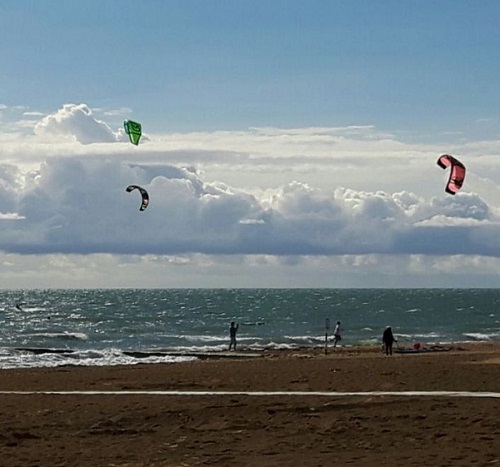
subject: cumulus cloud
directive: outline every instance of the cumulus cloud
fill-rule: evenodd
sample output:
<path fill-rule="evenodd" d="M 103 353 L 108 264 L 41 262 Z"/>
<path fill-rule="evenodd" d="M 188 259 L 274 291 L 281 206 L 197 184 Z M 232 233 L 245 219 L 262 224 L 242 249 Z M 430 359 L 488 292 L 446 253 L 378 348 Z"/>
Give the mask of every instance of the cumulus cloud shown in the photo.
<path fill-rule="evenodd" d="M 42 136 L 47 136 L 61 138 L 72 138 L 82 144 L 88 144 L 102 142 L 112 142 L 117 141 L 118 136 L 104 121 L 98 120 L 94 117 L 91 109 L 85 104 L 67 104 L 53 114 L 48 115 L 35 125 L 34 130 L 35 134 Z"/>
<path fill-rule="evenodd" d="M 484 254 L 500 257 L 500 243 L 496 241 L 500 225 L 485 201 L 475 194 L 460 194 L 440 199 L 419 197 L 410 192 L 364 192 L 340 187 L 331 194 L 298 181 L 257 194 L 220 183 L 208 182 L 193 170 L 169 165 L 151 167 L 98 157 L 51 158 L 33 172 L 17 173 L 16 168 L 9 166 L 0 171 L 0 194 L 4 215 L 18 221 L 5 223 L 0 233 L 0 243 L 4 251 L 12 253 L 64 253 L 87 254 L 97 253 L 179 255 L 184 253 L 275 255 L 286 256 L 309 255 L 425 254 Z M 125 188 L 130 184 L 138 184 L 149 192 L 151 201 L 147 211 L 139 212 L 140 199 L 138 192 L 126 193 Z"/>
<path fill-rule="evenodd" d="M 461 271 L 456 264 L 465 264 L 473 271 L 487 264 L 498 264 L 499 250 L 500 141 L 469 142 L 453 147 L 403 142 L 398 136 L 371 126 L 293 128 L 251 128 L 247 130 L 153 134 L 147 145 L 131 146 L 121 128 L 114 133 L 110 124 L 99 119 L 122 119 L 131 109 L 92 109 L 84 104 L 68 104 L 44 118 L 26 108 L 17 108 L 16 131 L 35 123 L 35 134 L 16 132 L 5 134 L 0 152 L 0 245 L 5 255 L 23 265 L 28 256 L 50 258 L 51 275 L 65 260 L 78 278 L 102 268 L 124 267 L 180 268 L 195 275 L 195 271 L 217 267 L 222 277 L 248 274 L 246 285 L 253 285 L 250 270 L 259 271 L 264 284 L 278 285 L 270 271 L 279 271 L 295 285 L 330 284 L 322 280 L 333 270 L 343 271 L 334 285 L 349 286 L 358 273 L 357 285 L 365 284 L 360 277 L 380 278 L 380 285 L 397 282 L 399 270 L 425 278 L 430 272 Z M 462 192 L 452 197 L 443 191 L 448 174 L 435 165 L 439 153 L 458 154 L 469 170 Z M 125 187 L 135 183 L 148 190 L 151 200 L 147 210 L 139 213 L 140 199 L 138 192 L 126 193 Z M 15 109 L 4 109 L 4 116 Z M 308 269 L 307 284 L 303 268 Z"/>
<path fill-rule="evenodd" d="M 66 104 L 56 112 L 45 117 L 36 123 L 35 130 L 39 137 L 29 137 L 25 133 L 37 120 L 17 120 L 15 129 L 19 134 L 17 138 L 4 136 L 1 151 L 4 160 L 26 163 L 40 163 L 52 157 L 63 155 L 70 156 L 95 155 L 120 158 L 140 158 L 141 162 L 151 164 L 191 165 L 204 172 L 206 181 L 223 181 L 229 185 L 244 188 L 276 189 L 295 180 L 319 188 L 332 190 L 341 185 L 359 191 L 411 192 L 421 196 L 435 196 L 443 193 L 447 173 L 435 165 L 439 153 L 448 152 L 459 156 L 469 169 L 465 189 L 480 194 L 484 200 L 495 198 L 498 187 L 485 186 L 494 179 L 500 180 L 500 166 L 497 162 L 500 151 L 500 142 L 473 141 L 445 148 L 437 144 L 418 144 L 406 142 L 396 135 L 370 126 L 283 128 L 251 128 L 247 130 L 151 134 L 142 138 L 149 144 L 141 144 L 139 148 L 131 147 L 121 125 L 123 119 L 128 117 L 129 109 L 92 109 L 85 104 Z M 100 120 L 96 115 L 114 122 L 119 128 L 114 132 L 110 123 Z M 87 144 L 92 143 L 114 143 L 119 144 Z"/>

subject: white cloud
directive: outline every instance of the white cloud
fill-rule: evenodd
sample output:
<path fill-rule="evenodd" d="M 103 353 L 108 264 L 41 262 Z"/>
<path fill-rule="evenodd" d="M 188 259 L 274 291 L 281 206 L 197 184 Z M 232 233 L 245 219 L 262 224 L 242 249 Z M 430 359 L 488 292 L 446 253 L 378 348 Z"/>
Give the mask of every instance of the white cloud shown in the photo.
<path fill-rule="evenodd" d="M 28 117 L 32 117 L 37 118 L 44 117 L 44 115 L 42 112 L 36 111 L 25 111 L 27 112 L 23 112 L 23 116 Z"/>
<path fill-rule="evenodd" d="M 105 122 L 94 118 L 92 111 L 86 104 L 66 104 L 55 113 L 47 116 L 35 125 L 34 130 L 37 135 L 45 136 L 70 137 L 83 144 L 88 144 L 102 142 L 112 142 L 117 140 L 117 136 Z"/>
<path fill-rule="evenodd" d="M 126 267 L 127 258 L 141 258 L 138 262 L 152 283 L 158 267 L 182 269 L 190 278 L 198 277 L 194 265 L 219 272 L 221 278 L 239 277 L 244 286 L 252 285 L 253 271 L 273 284 L 300 283 L 300 274 L 287 275 L 300 265 L 311 284 L 327 284 L 328 271 L 342 271 L 347 282 L 337 278 L 332 285 L 362 284 L 364 279 L 380 285 L 396 271 L 425 283 L 425 270 L 438 274 L 450 267 L 449 257 L 467 257 L 470 270 L 481 271 L 484 263 L 476 258 L 489 258 L 494 264 L 500 255 L 499 216 L 500 142 L 472 142 L 453 148 L 406 143 L 369 125 L 340 128 L 255 128 L 244 131 L 151 135 L 148 143 L 135 147 L 126 142 L 121 129 L 115 132 L 86 105 L 68 104 L 35 124 L 36 135 L 10 134 L 4 140 L 0 153 L 3 163 L 0 167 L 0 247 L 11 258 L 51 258 L 48 276 L 56 278 L 56 257 L 97 278 L 99 268 Z M 454 197 L 443 192 L 447 174 L 435 165 L 438 155 L 445 152 L 458 154 L 469 170 L 462 191 Z M 139 194 L 124 192 L 128 184 L 138 184 L 150 191 L 151 203 L 147 210 L 139 213 Z M 448 277 L 461 273 L 448 270 Z M 213 277 L 204 284 L 218 282 Z"/>
<path fill-rule="evenodd" d="M 17 213 L 1 213 L 0 211 L 0 220 L 20 220 L 25 218 Z"/>
<path fill-rule="evenodd" d="M 233 255 L 229 256 L 193 254 L 180 255 L 129 255 L 125 256 L 108 254 L 78 255 L 21 255 L 0 253 L 0 279 L 4 288 L 103 287 L 152 287 L 165 288 L 188 287 L 497 287 L 500 259 L 475 256 L 376 255 L 312 256 L 279 257 L 268 255 Z"/>
<path fill-rule="evenodd" d="M 124 118 L 122 117 L 132 113 L 132 109 L 128 107 L 121 107 L 119 108 L 113 108 L 101 109 L 95 108 L 94 111 L 102 113 L 104 116 L 109 117 L 119 117 Z"/>
<path fill-rule="evenodd" d="M 340 187 L 332 194 L 300 182 L 292 182 L 276 190 L 267 190 L 259 195 L 219 183 L 207 182 L 191 170 L 168 165 L 150 167 L 97 157 L 83 157 L 53 158 L 41 165 L 38 171 L 21 174 L 8 165 L 0 173 L 0 198 L 11 214 L 21 221 L 7 224 L 0 232 L 0 243 L 5 251 L 13 253 L 91 253 L 175 255 L 189 253 L 220 254 L 257 254 L 287 256 L 300 255 L 391 254 L 486 254 L 500 257 L 500 250 L 495 240 L 499 224 L 486 203 L 478 195 L 465 193 L 440 199 L 419 197 L 409 192 L 387 193 L 383 191 L 363 192 Z M 138 212 L 140 201 L 138 192 L 126 193 L 124 188 L 130 184 L 138 184 L 149 192 L 151 201 L 146 211 Z"/>

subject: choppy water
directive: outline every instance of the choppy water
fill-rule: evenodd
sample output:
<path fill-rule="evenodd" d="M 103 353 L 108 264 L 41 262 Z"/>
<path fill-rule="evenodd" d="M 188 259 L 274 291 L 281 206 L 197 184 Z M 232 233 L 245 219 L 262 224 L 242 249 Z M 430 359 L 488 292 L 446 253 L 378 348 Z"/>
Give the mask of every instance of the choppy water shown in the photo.
<path fill-rule="evenodd" d="M 378 344 L 385 325 L 392 325 L 400 342 L 446 343 L 485 340 L 500 340 L 500 290 L 491 289 L 156 289 L 114 289 L 110 290 L 42 290 L 0 291 L 0 368 L 35 366 L 52 366 L 66 364 L 94 365 L 131 364 L 148 361 L 154 362 L 177 361 L 177 356 L 151 356 L 148 360 L 138 359 L 124 353 L 130 351 L 218 351 L 227 350 L 229 322 L 239 322 L 238 345 L 245 349 L 284 348 L 324 345 L 325 319 L 329 318 L 332 326 L 338 320 L 342 321 L 343 335 L 342 345 Z M 26 349 L 54 349 L 49 353 L 26 352 Z M 21 312 L 14 305 L 21 301 Z"/>

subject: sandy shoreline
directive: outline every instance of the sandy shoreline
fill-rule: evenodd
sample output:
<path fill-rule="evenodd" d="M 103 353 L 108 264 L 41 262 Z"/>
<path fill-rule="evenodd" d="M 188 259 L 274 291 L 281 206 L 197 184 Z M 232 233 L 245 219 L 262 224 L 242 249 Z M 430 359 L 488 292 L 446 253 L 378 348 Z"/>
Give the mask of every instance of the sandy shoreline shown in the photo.
<path fill-rule="evenodd" d="M 217 395 L 207 396 L 165 396 L 141 394 L 85 395 L 3 394 L 0 427 L 1 466 L 184 466 L 207 465 L 309 466 L 338 465 L 371 466 L 382 462 L 391 466 L 443 466 L 500 465 L 500 399 L 489 398 L 413 397 L 368 395 L 353 397 Z M 376 348 L 365 347 L 330 349 L 327 356 L 321 349 L 265 352 L 254 358 L 221 358 L 171 364 L 142 365 L 123 367 L 63 367 L 51 369 L 1 370 L 0 391 L 331 391 L 479 391 L 500 392 L 500 343 L 458 344 L 447 352 L 385 356 Z"/>

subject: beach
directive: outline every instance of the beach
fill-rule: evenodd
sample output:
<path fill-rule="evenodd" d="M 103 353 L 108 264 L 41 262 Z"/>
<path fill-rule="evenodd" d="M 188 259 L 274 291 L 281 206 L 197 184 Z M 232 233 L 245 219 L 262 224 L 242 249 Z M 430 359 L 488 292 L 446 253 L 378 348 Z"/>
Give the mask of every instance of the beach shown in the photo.
<path fill-rule="evenodd" d="M 384 356 L 378 346 L 329 348 L 327 355 L 322 348 L 279 351 L 220 353 L 193 361 L 170 364 L 98 367 L 67 366 L 55 368 L 1 370 L 0 465 L 9 466 L 313 466 L 343 465 L 372 466 L 382 463 L 387 466 L 479 466 L 500 465 L 500 399 L 487 394 L 483 397 L 471 397 L 463 391 L 500 393 L 500 342 L 452 345 L 427 352 Z M 411 391 L 458 391 L 462 394 L 407 394 Z M 391 392 L 383 396 L 373 391 Z"/>

